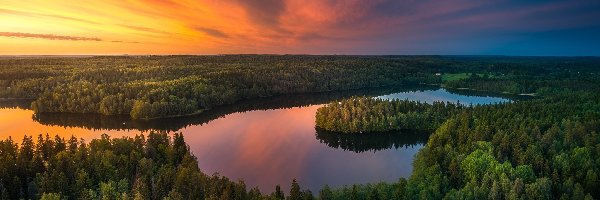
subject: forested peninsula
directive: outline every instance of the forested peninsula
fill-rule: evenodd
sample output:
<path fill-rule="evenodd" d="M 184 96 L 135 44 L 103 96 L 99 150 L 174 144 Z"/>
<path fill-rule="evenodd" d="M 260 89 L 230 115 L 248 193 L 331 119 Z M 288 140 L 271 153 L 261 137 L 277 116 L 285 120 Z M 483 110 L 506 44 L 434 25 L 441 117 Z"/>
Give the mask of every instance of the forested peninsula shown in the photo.
<path fill-rule="evenodd" d="M 346 133 L 357 133 L 380 132 L 407 130 L 416 130 L 433 131 L 450 116 L 454 115 L 465 107 L 459 104 L 448 102 L 435 102 L 432 104 L 423 103 L 414 101 L 393 99 L 389 101 L 372 97 L 354 97 L 337 102 L 335 101 L 325 106 L 318 109 L 316 115 L 316 126 L 325 130 L 330 131 Z"/>

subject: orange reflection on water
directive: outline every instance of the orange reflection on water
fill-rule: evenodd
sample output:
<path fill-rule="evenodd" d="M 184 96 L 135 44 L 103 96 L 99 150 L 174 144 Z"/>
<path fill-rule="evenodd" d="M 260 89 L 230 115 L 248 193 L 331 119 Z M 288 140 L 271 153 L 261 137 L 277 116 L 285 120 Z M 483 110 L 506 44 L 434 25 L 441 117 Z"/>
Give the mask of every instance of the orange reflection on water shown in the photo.
<path fill-rule="evenodd" d="M 285 191 L 289 191 L 289 185 L 294 178 L 298 179 L 302 186 L 315 191 L 324 184 L 339 186 L 350 183 L 362 183 L 382 181 L 392 181 L 411 172 L 410 161 L 419 146 L 413 149 L 357 153 L 328 147 L 315 139 L 315 111 L 323 105 L 283 109 L 261 110 L 230 114 L 202 125 L 195 125 L 179 130 L 183 133 L 192 152 L 198 159 L 200 168 L 207 174 L 218 173 L 233 180 L 242 179 L 246 182 L 249 188 L 256 187 L 267 193 L 272 191 L 279 183 Z M 134 129 L 128 130 L 104 130 L 41 124 L 33 119 L 34 111 L 18 109 L 0 109 L 0 139 L 12 137 L 15 142 L 20 143 L 24 135 L 34 135 L 33 140 L 37 139 L 37 135 L 49 133 L 52 137 L 56 135 L 66 138 L 73 136 L 89 141 L 99 137 L 103 134 L 109 134 L 112 138 L 128 136 L 145 133 Z"/>
<path fill-rule="evenodd" d="M 191 150 L 198 159 L 200 168 L 206 173 L 219 173 L 233 180 L 242 179 L 247 183 L 248 187 L 257 187 L 265 192 L 271 192 L 279 183 L 284 191 L 289 191 L 290 183 L 295 177 L 303 187 L 316 191 L 325 184 L 340 186 L 351 183 L 363 183 L 383 181 L 393 181 L 400 177 L 406 177 L 412 169 L 411 165 L 412 157 L 422 146 L 418 145 L 411 148 L 358 153 L 329 147 L 316 140 L 315 117 L 316 110 L 323 105 L 314 106 L 244 112 L 231 114 L 201 126 L 193 126 L 180 130 L 185 134 L 186 141 L 190 146 Z"/>
<path fill-rule="evenodd" d="M 257 187 L 264 192 L 272 192 L 279 183 L 284 191 L 289 191 L 291 181 L 295 178 L 299 181 L 302 187 L 316 191 L 324 185 L 339 186 L 352 183 L 365 183 L 383 181 L 393 181 L 400 177 L 406 177 L 410 174 L 412 157 L 422 145 L 417 145 L 413 147 L 360 153 L 330 147 L 316 139 L 315 123 L 314 118 L 316 111 L 321 105 L 268 110 L 259 110 L 229 114 L 201 125 L 192 125 L 179 131 L 185 135 L 185 139 L 192 152 L 198 159 L 201 170 L 207 174 L 218 173 L 233 180 L 242 179 L 246 182 L 249 188 Z M 105 133 L 113 137 L 133 136 L 144 133 L 135 129 L 113 130 L 90 129 L 78 127 L 66 127 L 54 125 L 45 125 L 33 119 L 34 111 L 18 109 L 0 109 L 0 139 L 11 137 L 17 142 L 21 142 L 23 135 L 33 135 L 35 140 L 39 134 L 48 133 L 52 136 L 57 135 L 66 138 L 73 136 L 89 141 Z"/>
<path fill-rule="evenodd" d="M 93 130 L 76 127 L 64 127 L 53 125 L 44 125 L 34 121 L 33 118 L 34 113 L 32 110 L 14 109 L 0 109 L 0 132 L 0 139 L 5 139 L 11 137 L 16 142 L 20 143 L 24 135 L 33 136 L 33 140 L 37 139 L 37 135 L 41 134 L 45 135 L 47 133 L 53 137 L 56 135 L 67 139 L 73 136 L 84 139 L 85 141 L 89 141 L 93 139 L 98 138 L 103 134 L 107 134 L 111 136 L 111 138 L 127 136 L 133 137 L 137 134 L 142 134 L 142 131 L 132 130 Z"/>
<path fill-rule="evenodd" d="M 273 187 L 278 184 L 287 185 L 294 178 L 301 177 L 305 164 L 305 160 L 315 145 L 314 132 L 314 114 L 320 105 L 297 109 L 286 109 L 263 111 L 255 111 L 243 113 L 236 113 L 202 126 L 189 127 L 183 130 L 186 140 L 190 145 L 194 153 L 199 159 L 199 164 L 204 171 L 211 172 L 224 172 L 226 176 L 233 179 L 242 178 L 246 181 L 265 188 Z M 213 151 L 216 149 L 226 149 L 229 151 Z M 277 178 L 267 176 L 277 174 Z M 210 163 L 202 162 L 209 159 Z M 297 133 L 310 133 L 300 135 Z"/>
<path fill-rule="evenodd" d="M 183 133 L 192 153 L 197 157 L 200 169 L 207 174 L 218 173 L 233 180 L 242 179 L 247 183 L 248 188 L 257 187 L 264 192 L 271 193 L 277 184 L 281 184 L 283 190 L 288 192 L 292 179 L 296 178 L 302 187 L 317 192 L 325 184 L 335 187 L 358 183 L 370 183 L 382 181 L 392 182 L 401 177 L 407 177 L 411 174 L 413 157 L 422 146 L 423 140 L 404 134 L 392 137 L 386 135 L 363 137 L 354 137 L 320 134 L 315 129 L 315 114 L 320 105 L 279 109 L 281 105 L 275 104 L 271 110 L 257 110 L 227 114 L 213 119 L 209 114 L 207 122 L 201 115 L 179 120 L 175 119 L 145 122 L 153 125 L 131 122 L 126 119 L 86 118 L 70 121 L 77 116 L 56 119 L 46 118 L 40 122 L 33 120 L 34 111 L 18 109 L 0 109 L 0 139 L 11 137 L 19 143 L 24 134 L 35 135 L 48 133 L 67 138 L 72 135 L 89 141 L 105 133 L 112 137 L 133 136 L 150 127 L 161 127 L 161 123 L 167 124 L 174 123 L 177 130 L 184 123 L 187 127 L 177 131 Z M 385 95 L 379 97 L 384 99 L 395 98 L 426 101 L 440 100 L 470 104 L 503 102 L 508 100 L 500 98 L 469 96 L 450 93 L 444 90 L 426 90 Z M 55 125 L 44 125 L 44 123 L 63 125 L 70 124 L 76 126 L 67 128 Z M 101 129 L 88 129 L 80 127 L 98 127 Z M 120 127 L 121 120 L 128 121 Z M 43 119 L 41 114 L 34 119 Z M 202 118 L 195 121 L 195 117 Z"/>

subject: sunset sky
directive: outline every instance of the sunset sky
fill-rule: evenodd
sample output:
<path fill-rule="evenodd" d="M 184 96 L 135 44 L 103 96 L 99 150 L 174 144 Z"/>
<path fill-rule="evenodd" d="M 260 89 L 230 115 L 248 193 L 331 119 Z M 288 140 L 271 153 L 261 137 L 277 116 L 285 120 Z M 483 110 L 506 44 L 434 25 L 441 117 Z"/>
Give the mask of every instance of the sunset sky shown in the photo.
<path fill-rule="evenodd" d="M 500 0 L 484 1 L 462 0 L 305 0 L 215 0 L 193 1 L 157 0 L 105 0 L 101 1 L 83 0 L 0 0 L 0 54 L 8 55 L 59 54 L 234 54 L 242 53 L 305 54 L 451 54 L 542 55 L 600 55 L 600 0 L 543 1 L 516 1 Z"/>

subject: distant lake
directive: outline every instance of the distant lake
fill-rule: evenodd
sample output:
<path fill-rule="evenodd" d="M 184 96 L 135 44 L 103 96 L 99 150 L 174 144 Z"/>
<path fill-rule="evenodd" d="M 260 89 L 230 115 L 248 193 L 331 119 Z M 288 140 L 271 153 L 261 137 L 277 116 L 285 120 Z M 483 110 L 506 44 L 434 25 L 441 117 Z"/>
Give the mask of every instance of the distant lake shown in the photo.
<path fill-rule="evenodd" d="M 327 102 L 357 95 L 364 96 L 373 96 L 386 99 L 406 99 L 424 102 L 442 101 L 459 102 L 464 105 L 497 103 L 511 101 L 506 98 L 488 96 L 463 92 L 457 93 L 434 87 L 420 87 L 393 88 L 293 95 L 247 100 L 231 105 L 214 108 L 196 116 L 164 119 L 147 121 L 130 119 L 126 116 L 105 116 L 89 114 L 36 114 L 27 107 L 27 103 L 0 103 L 0 138 L 5 139 L 9 137 L 20 143 L 24 135 L 57 134 L 63 137 L 75 136 L 89 141 L 105 133 L 112 137 L 133 136 L 137 134 L 146 134 L 150 131 L 182 132 L 202 171 L 208 174 L 218 173 L 233 180 L 243 179 L 248 188 L 257 187 L 264 192 L 272 192 L 278 183 L 287 192 L 293 177 L 297 179 L 303 188 L 308 188 L 316 194 L 323 185 L 340 186 L 358 183 L 368 183 L 384 181 L 395 182 L 401 177 L 409 177 L 412 171 L 412 161 L 414 156 L 426 143 L 429 133 L 406 131 L 373 135 L 349 135 L 315 130 L 315 112 Z"/>

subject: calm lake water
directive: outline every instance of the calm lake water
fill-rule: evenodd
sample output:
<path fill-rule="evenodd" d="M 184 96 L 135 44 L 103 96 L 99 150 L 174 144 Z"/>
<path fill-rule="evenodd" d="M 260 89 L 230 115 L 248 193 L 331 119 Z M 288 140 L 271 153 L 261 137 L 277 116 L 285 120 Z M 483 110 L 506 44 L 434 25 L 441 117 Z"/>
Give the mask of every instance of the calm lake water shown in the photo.
<path fill-rule="evenodd" d="M 423 102 L 443 101 L 458 102 L 465 104 L 486 104 L 510 101 L 504 98 L 452 93 L 444 89 L 418 87 L 420 88 L 400 88 L 294 95 L 244 101 L 236 104 L 212 109 L 196 116 L 148 121 L 131 120 L 126 116 L 108 116 L 80 114 L 35 114 L 24 104 L 5 102 L 0 111 L 0 138 L 4 139 L 10 137 L 19 142 L 24 135 L 55 134 L 65 137 L 75 136 L 89 141 L 105 133 L 113 137 L 132 136 L 138 134 L 144 134 L 151 130 L 175 131 L 182 132 L 193 153 L 198 159 L 201 170 L 208 174 L 218 173 L 233 180 L 243 179 L 249 187 L 257 187 L 264 192 L 272 192 L 277 184 L 281 184 L 284 191 L 289 191 L 289 186 L 293 178 L 297 179 L 303 188 L 307 188 L 316 193 L 323 185 L 340 186 L 357 183 L 368 183 L 384 181 L 395 181 L 401 177 L 407 177 L 411 175 L 413 155 L 427 142 L 428 133 L 406 131 L 399 133 L 392 133 L 372 135 L 345 135 L 315 130 L 315 111 L 327 102 L 356 95 L 375 96 L 387 99 L 394 98 L 416 100 Z"/>

